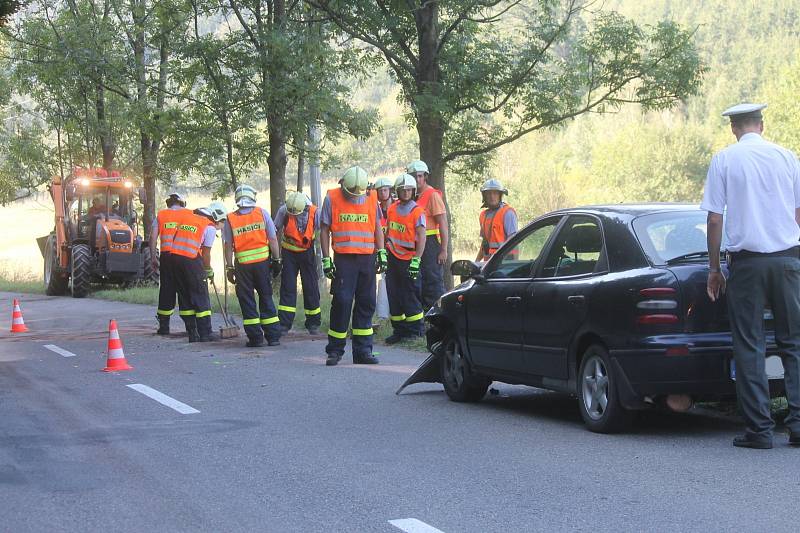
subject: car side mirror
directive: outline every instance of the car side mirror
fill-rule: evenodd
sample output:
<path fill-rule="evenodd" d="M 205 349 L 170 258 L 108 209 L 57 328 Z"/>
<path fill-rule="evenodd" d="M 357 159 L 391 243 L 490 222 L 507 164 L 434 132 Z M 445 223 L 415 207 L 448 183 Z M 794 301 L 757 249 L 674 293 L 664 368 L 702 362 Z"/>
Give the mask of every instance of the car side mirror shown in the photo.
<path fill-rule="evenodd" d="M 138 198 L 140 202 L 144 205 L 146 204 L 147 198 L 146 189 L 143 187 L 139 187 L 138 190 Z"/>
<path fill-rule="evenodd" d="M 452 275 L 464 278 L 473 278 L 480 275 L 481 271 L 481 266 L 473 261 L 467 260 L 457 260 L 452 263 L 450 269 Z"/>

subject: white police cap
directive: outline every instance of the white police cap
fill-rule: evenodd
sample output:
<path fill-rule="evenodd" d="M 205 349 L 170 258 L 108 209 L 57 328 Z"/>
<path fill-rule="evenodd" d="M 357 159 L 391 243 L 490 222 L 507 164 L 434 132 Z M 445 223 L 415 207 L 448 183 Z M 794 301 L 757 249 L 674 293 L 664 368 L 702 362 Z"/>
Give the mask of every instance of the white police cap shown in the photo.
<path fill-rule="evenodd" d="M 722 114 L 722 116 L 734 117 L 734 116 L 754 113 L 759 112 L 767 107 L 767 104 L 755 103 L 743 103 L 731 107 L 725 110 Z"/>

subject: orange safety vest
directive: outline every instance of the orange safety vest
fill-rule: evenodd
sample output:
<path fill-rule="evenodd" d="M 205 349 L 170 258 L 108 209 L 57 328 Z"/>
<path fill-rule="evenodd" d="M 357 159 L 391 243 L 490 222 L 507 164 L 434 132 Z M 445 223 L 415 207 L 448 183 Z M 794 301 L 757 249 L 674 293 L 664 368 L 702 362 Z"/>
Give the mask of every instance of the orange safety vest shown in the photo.
<path fill-rule="evenodd" d="M 439 225 L 436 221 L 433 216 L 427 216 L 427 205 L 432 194 L 437 193 L 442 197 L 442 192 L 434 187 L 429 186 L 424 192 L 420 194 L 416 200 L 417 205 L 425 211 L 426 215 L 426 235 L 440 235 Z"/>
<path fill-rule="evenodd" d="M 297 216 L 287 213 L 286 223 L 284 228 L 281 246 L 285 249 L 296 252 L 302 252 L 307 250 L 313 245 L 314 225 L 315 215 L 317 210 L 316 206 L 310 205 L 308 209 L 308 221 L 304 232 L 300 233 L 297 223 Z"/>
<path fill-rule="evenodd" d="M 260 208 L 254 207 L 249 214 L 241 214 L 238 210 L 228 215 L 227 219 L 231 227 L 233 238 L 233 248 L 236 261 L 241 264 L 255 263 L 269 260 L 270 253 L 266 222 Z"/>
<path fill-rule="evenodd" d="M 332 245 L 335 253 L 367 255 L 375 252 L 375 232 L 377 204 L 377 195 L 375 190 L 370 191 L 364 202 L 358 204 L 348 201 L 342 189 L 336 188 L 328 191 L 332 213 L 332 219 L 330 228 Z"/>
<path fill-rule="evenodd" d="M 508 210 L 515 212 L 513 208 L 507 204 L 502 204 L 491 216 L 487 216 L 488 209 L 484 209 L 480 214 L 480 224 L 483 241 L 484 258 L 488 259 L 491 255 L 495 253 L 507 238 L 504 227 L 504 219 L 505 215 Z"/>
<path fill-rule="evenodd" d="M 417 205 L 412 208 L 408 214 L 402 216 L 398 211 L 398 206 L 399 202 L 392 204 L 389 208 L 387 213 L 388 227 L 386 237 L 386 248 L 396 257 L 401 260 L 409 260 L 415 255 L 416 245 L 416 224 L 420 216 L 424 214 L 422 208 Z"/>
<path fill-rule="evenodd" d="M 168 253 L 172 251 L 172 244 L 178 225 L 178 219 L 182 211 L 191 211 L 182 207 L 181 209 L 164 209 L 158 212 L 157 217 L 157 222 L 159 230 L 160 248 L 160 253 Z"/>
<path fill-rule="evenodd" d="M 209 224 L 208 218 L 194 214 L 190 209 L 183 209 L 175 212 L 177 216 L 177 227 L 172 241 L 170 253 L 190 258 L 195 258 L 199 255 L 202 243 L 204 231 Z"/>

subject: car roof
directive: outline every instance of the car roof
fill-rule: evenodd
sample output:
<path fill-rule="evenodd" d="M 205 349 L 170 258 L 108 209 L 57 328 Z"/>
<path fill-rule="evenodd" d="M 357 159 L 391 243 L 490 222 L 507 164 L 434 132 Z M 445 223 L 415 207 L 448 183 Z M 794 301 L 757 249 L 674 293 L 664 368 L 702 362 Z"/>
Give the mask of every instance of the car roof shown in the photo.
<path fill-rule="evenodd" d="M 601 216 L 619 217 L 622 216 L 633 218 L 647 214 L 666 212 L 689 211 L 700 211 L 699 204 L 677 203 L 639 203 L 637 204 L 618 204 L 592 205 L 570 208 L 564 208 L 548 214 L 552 215 L 557 214 L 586 213 L 595 214 Z"/>

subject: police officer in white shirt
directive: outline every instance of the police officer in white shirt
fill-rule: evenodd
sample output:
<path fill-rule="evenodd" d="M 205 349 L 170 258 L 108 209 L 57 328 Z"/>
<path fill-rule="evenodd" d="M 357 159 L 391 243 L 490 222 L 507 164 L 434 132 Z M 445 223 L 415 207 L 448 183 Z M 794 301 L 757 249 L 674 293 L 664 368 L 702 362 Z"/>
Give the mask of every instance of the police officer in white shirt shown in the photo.
<path fill-rule="evenodd" d="M 800 446 L 800 246 L 800 165 L 795 154 L 762 138 L 763 122 L 761 111 L 767 104 L 740 104 L 725 111 L 722 115 L 730 117 L 732 131 L 738 142 L 715 154 L 710 165 L 701 208 L 708 211 L 708 244 L 710 269 L 706 292 L 714 302 L 726 289 L 726 280 L 720 269 L 720 251 L 724 212 L 730 275 L 727 298 L 733 341 L 738 401 L 746 423 L 746 434 L 734 439 L 733 446 L 763 449 L 772 448 L 774 423 L 770 415 L 768 379 L 765 370 L 765 339 L 763 314 L 765 307 L 771 308 L 774 319 L 775 339 L 783 362 L 789 414 L 785 421 L 791 445 Z"/>

